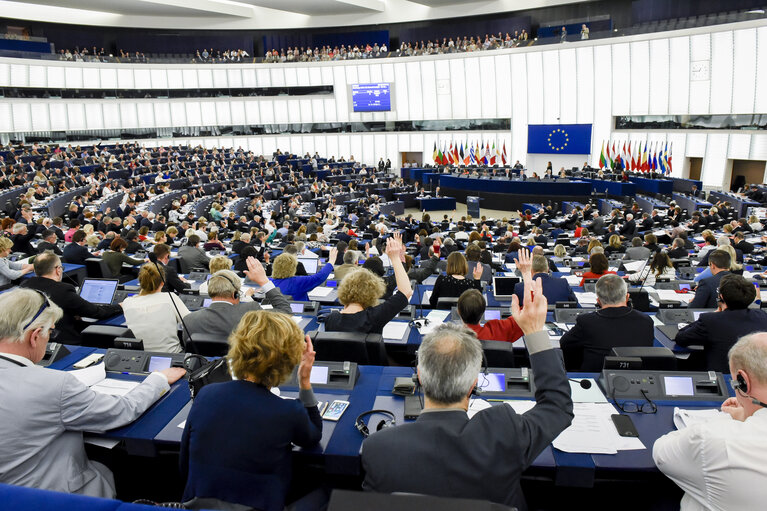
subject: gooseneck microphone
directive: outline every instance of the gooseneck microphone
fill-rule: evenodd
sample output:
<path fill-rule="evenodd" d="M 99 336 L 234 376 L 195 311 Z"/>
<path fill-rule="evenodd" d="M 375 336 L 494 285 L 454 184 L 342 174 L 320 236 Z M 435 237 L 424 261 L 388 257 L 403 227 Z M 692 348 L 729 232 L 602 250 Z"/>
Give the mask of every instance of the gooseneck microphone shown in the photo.
<path fill-rule="evenodd" d="M 586 379 L 577 380 L 572 378 L 568 378 L 569 381 L 579 384 L 582 389 L 587 390 L 591 388 L 592 384 L 590 380 Z"/>

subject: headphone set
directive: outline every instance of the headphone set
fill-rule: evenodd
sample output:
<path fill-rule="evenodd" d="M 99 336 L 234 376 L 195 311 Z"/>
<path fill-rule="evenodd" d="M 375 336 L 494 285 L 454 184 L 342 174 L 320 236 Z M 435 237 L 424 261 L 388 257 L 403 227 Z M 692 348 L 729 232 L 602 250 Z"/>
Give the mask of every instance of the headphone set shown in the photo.
<path fill-rule="evenodd" d="M 386 410 L 378 410 L 374 409 L 374 410 L 365 411 L 358 416 L 355 421 L 355 426 L 365 439 L 371 434 L 368 425 L 363 421 L 367 417 L 376 414 L 380 414 L 388 416 L 390 420 L 382 419 L 376 426 L 375 431 L 380 431 L 383 429 L 396 426 L 396 418 L 393 412 Z"/>
<path fill-rule="evenodd" d="M 412 327 L 419 328 L 419 329 L 430 324 L 430 320 L 428 318 L 424 317 L 425 318 L 414 319 L 409 322 L 409 326 Z"/>
<path fill-rule="evenodd" d="M 228 275 L 224 273 L 214 274 L 210 279 L 221 277 L 225 279 L 231 286 L 233 290 L 233 299 L 238 300 L 240 297 L 240 289 L 239 282 L 235 283 Z"/>
<path fill-rule="evenodd" d="M 754 398 L 748 394 L 749 390 L 748 385 L 742 373 L 739 371 L 736 377 L 737 383 L 732 382 L 732 386 L 734 390 L 739 391 L 745 396 L 751 399 L 752 403 L 767 408 L 767 403 L 764 403 Z"/>

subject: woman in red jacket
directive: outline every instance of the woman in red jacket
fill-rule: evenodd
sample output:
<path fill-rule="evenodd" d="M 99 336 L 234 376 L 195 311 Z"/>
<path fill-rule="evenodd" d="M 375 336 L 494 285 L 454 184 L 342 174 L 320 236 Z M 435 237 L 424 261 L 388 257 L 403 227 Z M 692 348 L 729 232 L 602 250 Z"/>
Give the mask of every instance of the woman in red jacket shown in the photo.
<path fill-rule="evenodd" d="M 590 256 L 589 262 L 590 264 L 590 269 L 582 275 L 582 279 L 579 286 L 583 287 L 584 286 L 586 279 L 599 279 L 602 275 L 609 274 L 615 274 L 616 272 L 612 271 L 608 271 L 609 266 L 607 257 L 602 253 L 597 253 Z"/>

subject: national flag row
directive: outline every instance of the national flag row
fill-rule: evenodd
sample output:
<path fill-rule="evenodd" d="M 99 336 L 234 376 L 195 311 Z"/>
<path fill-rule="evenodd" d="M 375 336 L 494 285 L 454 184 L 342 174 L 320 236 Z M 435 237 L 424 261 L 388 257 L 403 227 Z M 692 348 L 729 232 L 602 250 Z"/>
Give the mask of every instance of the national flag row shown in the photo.
<path fill-rule="evenodd" d="M 620 142 L 607 140 L 603 142 L 599 162 L 599 168 L 615 168 L 619 161 L 626 170 L 644 172 L 659 172 L 665 175 L 670 175 L 672 171 L 672 156 L 673 142 L 670 144 L 662 142 L 649 143 L 645 141 L 643 146 L 641 141 L 624 141 L 622 147 Z"/>
<path fill-rule="evenodd" d="M 434 142 L 433 161 L 438 165 L 453 165 L 457 166 L 466 165 L 506 165 L 509 161 L 504 140 L 502 150 L 500 146 L 496 147 L 495 141 L 492 142 L 492 147 L 490 142 L 481 143 L 478 141 L 472 144 L 467 142 L 465 146 L 463 142 L 454 144 L 451 140 L 449 146 L 446 142 L 440 147 Z"/>

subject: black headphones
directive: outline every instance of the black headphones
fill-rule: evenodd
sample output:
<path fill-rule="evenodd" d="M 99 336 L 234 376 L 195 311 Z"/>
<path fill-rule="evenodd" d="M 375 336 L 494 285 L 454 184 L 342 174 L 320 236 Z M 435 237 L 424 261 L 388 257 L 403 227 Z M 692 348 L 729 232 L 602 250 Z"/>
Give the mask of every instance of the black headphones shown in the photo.
<path fill-rule="evenodd" d="M 221 277 L 225 279 L 229 283 L 233 290 L 233 299 L 238 300 L 240 297 L 240 288 L 226 273 L 217 273 L 210 277 L 213 278 Z"/>
<path fill-rule="evenodd" d="M 736 377 L 737 383 L 732 383 L 733 390 L 739 391 L 745 396 L 751 400 L 753 404 L 756 404 L 762 407 L 767 408 L 767 403 L 764 403 L 754 398 L 748 394 L 749 390 L 748 385 L 743 375 L 739 371 Z"/>
<path fill-rule="evenodd" d="M 380 431 L 383 429 L 396 426 L 396 418 L 393 412 L 386 410 L 375 409 L 373 410 L 365 411 L 358 416 L 355 421 L 355 428 L 366 438 L 371 434 L 368 426 L 363 420 L 368 416 L 376 414 L 381 414 L 390 417 L 390 420 L 382 419 L 377 425 L 375 431 Z"/>

